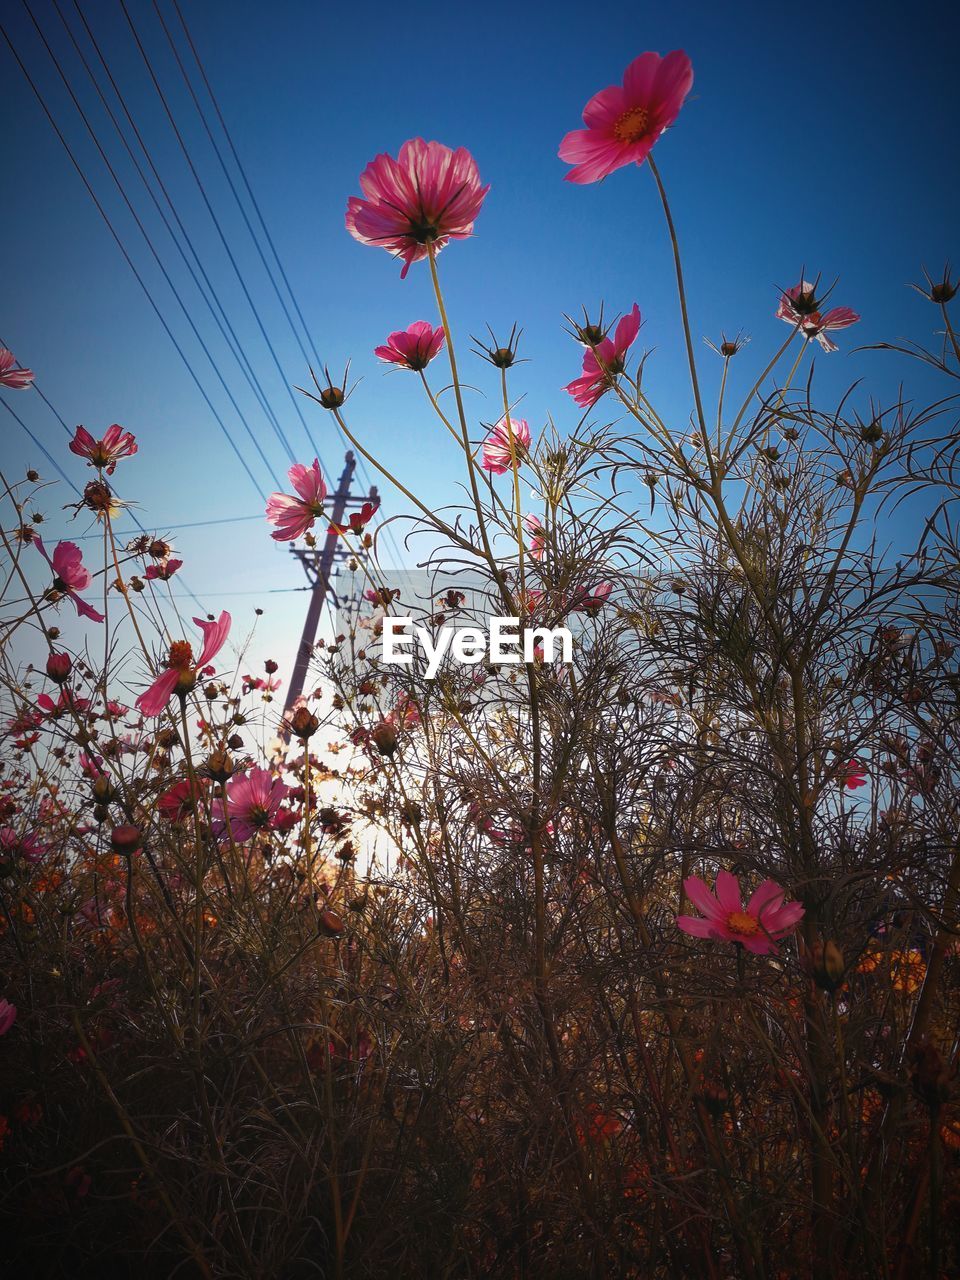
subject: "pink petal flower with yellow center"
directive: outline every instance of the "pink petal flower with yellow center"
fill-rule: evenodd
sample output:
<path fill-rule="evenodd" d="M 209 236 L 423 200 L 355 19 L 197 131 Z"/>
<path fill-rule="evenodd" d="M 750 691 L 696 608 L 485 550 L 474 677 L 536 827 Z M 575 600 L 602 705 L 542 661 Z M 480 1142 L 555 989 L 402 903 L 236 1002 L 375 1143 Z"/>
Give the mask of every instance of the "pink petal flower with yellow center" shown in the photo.
<path fill-rule="evenodd" d="M 684 880 L 684 893 L 702 914 L 698 917 L 680 915 L 675 920 L 681 930 L 694 936 L 738 943 L 754 954 L 777 954 L 779 940 L 793 932 L 804 913 L 804 907 L 797 901 L 785 902 L 785 891 L 771 879 L 764 880 L 743 907 L 738 879 L 724 869 L 717 872 L 714 894 L 701 878 L 694 876 Z"/>
<path fill-rule="evenodd" d="M 97 622 L 103 622 L 104 616 L 83 600 L 78 593 L 88 587 L 92 581 L 92 575 L 82 562 L 82 553 L 74 543 L 61 541 L 56 546 L 51 557 L 46 551 L 41 538 L 35 533 L 32 540 L 34 545 L 49 565 L 54 575 L 53 589 L 69 597 L 75 605 L 78 615 Z"/>
<path fill-rule="evenodd" d="M 269 522 L 278 526 L 271 536 L 277 541 L 293 541 L 312 528 L 317 518 L 322 515 L 322 507 L 327 491 L 318 461 L 315 457 L 311 468 L 297 462 L 288 469 L 288 476 L 297 496 L 274 492 L 267 500 L 266 515 Z"/>
<path fill-rule="evenodd" d="M 606 177 L 617 169 L 631 163 L 641 165 L 661 135 L 676 119 L 693 82 L 693 69 L 688 57 L 683 51 L 674 51 L 663 57 L 654 52 L 646 52 L 634 60 L 625 72 L 622 86 L 610 86 L 592 97 L 582 112 L 585 129 L 571 131 L 565 136 L 559 148 L 559 158 L 575 166 L 566 175 L 566 180 L 580 184 L 592 183 Z"/>
<path fill-rule="evenodd" d="M 475 160 L 466 148 L 451 149 L 439 143 L 416 138 L 403 143 L 396 159 L 385 153 L 377 156 L 359 177 L 363 196 L 349 198 L 345 227 L 359 242 L 381 247 L 403 260 L 402 279 L 412 263 L 427 258 L 431 244 L 436 253 L 450 240 L 469 237 L 489 187 L 481 185 Z"/>
<path fill-rule="evenodd" d="M 254 768 L 249 773 L 231 781 L 227 786 L 226 812 L 220 834 L 224 838 L 227 834 L 227 817 L 229 820 L 229 830 L 235 841 L 244 842 L 271 828 L 290 789 L 267 770 Z"/>
<path fill-rule="evenodd" d="M 146 716 L 160 715 L 175 692 L 186 694 L 196 686 L 199 671 L 209 664 L 226 642 L 231 626 L 231 615 L 224 610 L 216 621 L 194 618 L 193 622 L 202 630 L 204 641 L 199 659 L 194 659 L 192 645 L 186 640 L 176 641 L 171 644 L 164 671 L 136 700 L 136 707 Z"/>
<path fill-rule="evenodd" d="M 798 326 L 807 340 L 816 339 L 826 353 L 838 350 L 837 345 L 827 336 L 827 332 L 846 328 L 860 320 L 860 315 L 847 307 L 835 307 L 822 314 L 818 307 L 815 296 L 815 286 L 804 280 L 782 294 L 776 316 L 789 324 Z"/>
<path fill-rule="evenodd" d="M 18 368 L 16 359 L 10 350 L 0 347 L 0 385 L 13 389 L 26 389 L 33 382 L 35 375 L 33 371 L 25 368 Z"/>
<path fill-rule="evenodd" d="M 374 353 L 380 360 L 417 372 L 424 370 L 443 347 L 445 339 L 444 329 L 440 327 L 435 328 L 426 321 L 416 321 L 405 330 L 393 332 L 389 335 L 386 344 L 376 347 Z"/>
<path fill-rule="evenodd" d="M 119 460 L 134 455 L 138 450 L 134 435 L 116 424 L 112 424 L 107 430 L 101 440 L 97 440 L 82 426 L 78 426 L 74 437 L 69 446 L 70 451 L 77 455 L 88 459 L 88 465 L 105 470 L 107 475 L 112 475 Z"/>
<path fill-rule="evenodd" d="M 532 437 L 528 423 L 522 419 L 503 418 L 493 429 L 483 444 L 482 455 L 482 466 L 493 474 L 503 474 L 512 468 L 514 460 L 518 463 L 523 460 L 529 449 Z"/>
<path fill-rule="evenodd" d="M 583 356 L 582 375 L 564 388 L 582 408 L 590 408 L 614 385 L 616 377 L 624 371 L 626 354 L 638 336 L 641 325 L 641 315 L 636 302 L 630 311 L 619 320 L 613 338 L 605 337 L 593 348 L 586 349 Z"/>

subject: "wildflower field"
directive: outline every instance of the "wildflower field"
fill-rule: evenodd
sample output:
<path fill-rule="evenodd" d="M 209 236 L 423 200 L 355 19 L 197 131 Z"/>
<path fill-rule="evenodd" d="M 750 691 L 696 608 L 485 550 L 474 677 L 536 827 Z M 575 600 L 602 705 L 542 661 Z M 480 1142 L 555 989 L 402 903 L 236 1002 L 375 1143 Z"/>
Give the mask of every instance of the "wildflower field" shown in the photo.
<path fill-rule="evenodd" d="M 180 559 L 156 510 L 135 512 L 142 534 L 120 537 L 144 440 L 121 424 L 77 426 L 54 460 L 77 485 L 76 540 L 47 538 L 43 521 L 70 497 L 48 466 L 0 476 L 3 602 L 0 674 L 0 1254 L 9 1277 L 512 1278 L 673 1280 L 939 1280 L 960 1274 L 960 718 L 960 453 L 955 276 L 921 268 L 903 314 L 914 336 L 870 344 L 863 368 L 891 371 L 898 394 L 879 400 L 866 377 L 837 398 L 822 394 L 814 370 L 858 345 L 858 301 L 808 261 L 740 331 L 702 336 L 690 324 L 681 245 L 692 212 L 671 204 L 667 167 L 697 166 L 681 129 L 695 75 L 687 53 L 628 52 L 622 78 L 555 125 L 567 182 L 645 204 L 645 230 L 675 281 L 685 415 L 661 409 L 649 387 L 643 288 L 624 273 L 621 294 L 556 320 L 571 376 L 551 408 L 523 404 L 524 318 L 505 332 L 453 325 L 444 272 L 496 197 L 469 150 L 416 136 L 367 163 L 346 203 L 344 236 L 379 250 L 383 271 L 430 282 L 432 311 L 392 333 L 352 337 L 422 396 L 423 425 L 404 472 L 381 462 L 361 426 L 364 391 L 341 368 L 304 367 L 297 393 L 319 432 L 340 432 L 385 493 L 337 519 L 321 462 L 303 455 L 263 511 L 261 538 L 315 550 L 333 538 L 346 555 L 358 607 L 314 647 L 303 695 L 280 715 L 287 672 L 245 645 L 237 610 L 182 610 Z M 429 635 L 510 617 L 535 640 L 529 662 L 450 650 L 433 672 L 413 645 L 404 664 L 383 662 L 380 633 L 413 610 Z M 411 558 L 437 587 L 424 608 L 377 555 L 384 529 L 402 529 Z M 461 481 L 439 509 L 418 487 L 423 452 L 457 455 Z M 19 360 L 0 349 L 0 395 L 15 408 L 44 378 Z M 546 640 L 561 626 L 573 636 L 570 661 Z"/>

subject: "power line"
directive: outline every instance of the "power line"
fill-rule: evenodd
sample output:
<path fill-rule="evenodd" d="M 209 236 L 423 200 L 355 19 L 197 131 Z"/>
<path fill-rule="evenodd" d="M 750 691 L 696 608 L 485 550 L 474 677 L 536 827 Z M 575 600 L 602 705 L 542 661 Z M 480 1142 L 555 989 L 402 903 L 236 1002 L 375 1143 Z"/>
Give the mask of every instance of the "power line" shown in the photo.
<path fill-rule="evenodd" d="M 305 363 L 309 365 L 310 359 L 290 314 L 289 309 L 251 223 L 207 119 L 206 114 L 195 92 L 174 40 L 164 20 L 158 3 L 154 0 L 154 8 L 196 109 L 263 265 L 286 317 Z M 174 1 L 174 8 L 194 57 L 252 204 L 297 313 L 318 367 L 322 363 L 264 220 L 263 216 L 208 80 L 178 4 Z"/>
<path fill-rule="evenodd" d="M 265 499 L 265 495 L 175 337 L 99 201 L 85 175 L 5 30 L 0 27 L 11 50 L 84 183 L 159 318 L 234 451 L 261 497 Z M 23 0 L 24 7 L 119 192 L 196 337 L 229 396 L 229 392 L 217 366 L 168 272 L 164 266 L 150 237 L 125 191 L 45 35 L 36 20 L 27 0 Z M 255 438 L 250 431 L 255 446 L 264 457 Z M 269 472 L 269 463 L 263 458 Z"/>
<path fill-rule="evenodd" d="M 261 315 L 252 297 L 220 223 L 207 195 L 206 190 L 197 170 L 142 41 L 124 0 L 120 0 L 120 5 L 172 129 L 185 158 L 218 234 L 220 240 L 230 262 L 281 380 L 304 429 L 313 452 L 319 457 L 319 453 L 297 399 L 285 377 L 278 357 L 264 325 Z"/>
<path fill-rule="evenodd" d="M 244 589 L 235 591 L 221 591 L 204 594 L 211 598 L 219 598 L 245 596 L 265 596 L 269 595 L 306 592 L 313 590 L 310 586 L 299 586 L 297 587 L 273 588 L 265 588 L 261 590 Z M 170 593 L 176 597 L 182 593 L 180 593 Z"/>
<path fill-rule="evenodd" d="M 129 125 L 196 265 L 188 257 L 119 123 L 57 0 L 53 1 L 57 14 L 121 142 L 224 341 L 291 460 L 292 454 L 233 326 L 172 199 L 97 40 L 76 0 L 74 6 Z M 220 374 L 220 380 L 262 460 L 275 479 L 276 475 L 260 448 L 258 440 Z M 198 270 L 204 283 L 198 277 Z"/>
<path fill-rule="evenodd" d="M 156 523 L 155 527 L 167 530 L 176 530 L 251 521 L 255 520 L 262 521 L 266 518 L 262 513 L 251 515 L 224 517 L 198 521 L 183 522 L 171 524 Z M 133 534 L 136 530 L 115 530 L 117 536 L 124 537 Z M 96 537 L 98 535 L 80 535 L 80 539 Z M 138 524 L 139 532 L 145 532 L 143 526 Z"/>
<path fill-rule="evenodd" d="M 35 436 L 33 432 L 4 398 L 1 403 L 13 417 L 35 445 L 79 498 L 82 500 L 82 493 L 39 439 Z"/>
<path fill-rule="evenodd" d="M 192 36 L 177 0 L 172 0 L 172 4 L 249 198 L 299 320 L 317 365 L 322 365 L 322 361 L 261 209 Z M 153 1 L 156 12 L 208 135 L 272 284 L 304 360 L 309 364 L 310 359 L 301 339 L 239 196 L 206 119 L 204 111 L 195 94 L 171 35 L 164 21 L 156 0 Z M 388 525 L 386 532 L 387 539 L 391 545 L 398 565 L 402 562 L 402 554 L 392 530 Z M 365 464 L 361 458 L 358 468 L 365 484 L 372 485 L 372 480 Z"/>

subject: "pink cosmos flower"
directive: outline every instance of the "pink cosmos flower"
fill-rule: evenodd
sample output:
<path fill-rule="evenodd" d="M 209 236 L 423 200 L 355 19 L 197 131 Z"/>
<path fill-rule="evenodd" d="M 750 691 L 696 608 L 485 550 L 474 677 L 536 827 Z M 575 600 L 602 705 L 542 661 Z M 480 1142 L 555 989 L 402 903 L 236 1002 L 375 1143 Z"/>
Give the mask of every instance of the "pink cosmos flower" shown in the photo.
<path fill-rule="evenodd" d="M 385 715 L 385 722 L 406 729 L 414 728 L 422 722 L 421 712 L 418 704 L 408 693 L 402 692 L 393 711 Z"/>
<path fill-rule="evenodd" d="M 216 622 L 194 617 L 193 621 L 202 631 L 204 640 L 200 657 L 195 662 L 191 644 L 187 641 L 176 641 L 171 645 L 165 671 L 137 698 L 135 706 L 146 716 L 160 715 L 175 692 L 187 693 L 196 685 L 199 671 L 207 666 L 220 650 L 228 637 L 231 625 L 231 615 L 224 610 Z"/>
<path fill-rule="evenodd" d="M 445 339 L 444 329 L 440 327 L 434 328 L 426 321 L 416 321 L 405 330 L 393 332 L 389 335 L 386 344 L 375 348 L 374 354 L 383 361 L 414 371 L 422 371 L 442 349 Z"/>
<path fill-rule="evenodd" d="M 330 524 L 329 532 L 339 535 L 350 533 L 357 535 L 361 534 L 366 526 L 379 509 L 380 502 L 364 502 L 360 509 L 350 514 L 346 523 L 342 524 Z"/>
<path fill-rule="evenodd" d="M 823 314 L 818 309 L 814 285 L 802 279 L 799 284 L 792 287 L 781 296 L 776 316 L 788 323 L 799 327 L 807 340 L 816 339 L 825 352 L 837 351 L 838 347 L 826 335 L 828 331 L 846 328 L 860 320 L 860 315 L 847 307 L 835 307 Z"/>
<path fill-rule="evenodd" d="M 860 761 L 852 759 L 842 767 L 839 780 L 846 789 L 854 790 L 867 784 L 867 777 L 865 769 Z"/>
<path fill-rule="evenodd" d="M 205 779 L 188 777 L 175 784 L 159 797 L 158 806 L 159 813 L 168 823 L 177 824 L 184 822 L 193 814 L 194 806 L 202 813 L 202 801 L 210 783 Z"/>
<path fill-rule="evenodd" d="M 638 336 L 641 324 L 641 316 L 636 302 L 630 311 L 619 320 L 612 340 L 608 337 L 603 338 L 596 346 L 584 352 L 581 376 L 563 388 L 570 393 L 578 405 L 584 408 L 591 408 L 614 383 L 615 377 L 624 371 L 626 353 Z"/>
<path fill-rule="evenodd" d="M 385 588 L 368 588 L 364 593 L 363 598 L 372 604 L 384 607 L 389 606 L 395 599 L 399 599 L 401 593 L 399 589 Z"/>
<path fill-rule="evenodd" d="M 229 818 L 230 830 L 235 840 L 241 842 L 248 840 L 272 826 L 279 810 L 290 789 L 267 770 L 254 768 L 247 775 L 236 778 L 227 785 L 226 814 Z M 226 837 L 227 830 L 225 819 L 220 834 Z"/>
<path fill-rule="evenodd" d="M 533 514 L 524 517 L 524 525 L 530 536 L 529 554 L 533 560 L 539 560 L 543 558 L 545 543 L 545 532 L 543 524 L 539 517 Z"/>
<path fill-rule="evenodd" d="M 77 426 L 75 436 L 69 445 L 70 451 L 77 455 L 88 459 L 88 465 L 104 470 L 108 475 L 112 475 L 119 460 L 134 455 L 138 450 L 134 435 L 116 424 L 112 424 L 107 430 L 101 440 L 97 440 L 82 426 Z"/>
<path fill-rule="evenodd" d="M 262 691 L 266 693 L 276 692 L 281 686 L 282 682 L 280 678 L 260 677 L 254 677 L 250 675 L 244 675 L 242 682 L 242 688 L 245 695 L 255 691 Z"/>
<path fill-rule="evenodd" d="M 54 719 L 71 711 L 76 714 L 83 714 L 91 708 L 91 701 L 78 697 L 70 688 L 62 688 L 56 703 L 45 693 L 38 695 L 37 705 L 49 718 Z"/>
<path fill-rule="evenodd" d="M 164 581 L 168 580 L 182 567 L 183 561 L 175 558 L 171 558 L 159 563 L 155 563 L 148 565 L 145 571 L 145 578 L 150 581 L 157 580 Z"/>
<path fill-rule="evenodd" d="M 703 917 L 677 916 L 676 923 L 681 930 L 695 936 L 739 943 L 755 954 L 777 954 L 778 941 L 792 932 L 804 914 L 804 907 L 797 901 L 784 902 L 785 891 L 772 880 L 764 880 L 752 895 L 746 907 L 742 906 L 740 889 L 737 878 L 724 869 L 717 872 L 714 896 L 702 879 L 695 876 L 684 879 L 684 892 Z"/>
<path fill-rule="evenodd" d="M 612 590 L 612 584 L 608 581 L 603 581 L 593 587 L 582 589 L 568 607 L 573 611 L 584 611 L 588 612 L 600 609 L 606 602 Z"/>
<path fill-rule="evenodd" d="M 482 457 L 482 466 L 493 474 L 500 475 L 511 469 L 514 459 L 518 462 L 522 461 L 530 447 L 532 437 L 528 423 L 522 419 L 508 419 L 504 417 L 493 429 L 483 444 Z M 511 454 L 511 435 L 513 448 Z"/>
<path fill-rule="evenodd" d="M 673 51 L 663 58 L 655 52 L 644 52 L 630 64 L 625 73 L 622 86 L 611 86 L 595 94 L 583 110 L 585 128 L 567 133 L 558 149 L 560 158 L 575 167 L 566 174 L 566 181 L 583 184 L 603 179 L 620 167 L 632 163 L 641 165 L 661 135 L 676 119 L 693 82 L 693 70 L 688 56 L 683 51 Z"/>
<path fill-rule="evenodd" d="M 93 781 L 106 776 L 101 767 L 103 763 L 103 757 L 99 756 L 91 756 L 81 751 L 79 755 L 79 761 L 81 769 L 85 776 Z"/>
<path fill-rule="evenodd" d="M 378 155 L 365 169 L 359 180 L 365 198 L 350 197 L 346 217 L 346 228 L 360 242 L 384 248 L 405 262 L 400 276 L 404 279 L 411 264 L 428 256 L 430 244 L 438 252 L 449 240 L 469 237 L 489 187 L 481 185 L 475 160 L 465 148 L 453 150 L 437 142 L 415 138 L 402 144 L 397 160 L 385 153 Z"/>
<path fill-rule="evenodd" d="M 29 864 L 35 864 L 40 861 L 45 851 L 45 846 L 39 843 L 35 834 L 24 833 L 21 837 L 13 827 L 5 826 L 0 829 L 0 854 L 21 857 Z"/>
<path fill-rule="evenodd" d="M 35 378 L 34 372 L 24 368 L 17 368 L 17 362 L 12 352 L 6 348 L 0 347 L 0 385 L 13 389 L 26 389 Z"/>
<path fill-rule="evenodd" d="M 17 1014 L 17 1007 L 4 998 L 0 1000 L 0 1036 L 5 1035 L 11 1028 L 16 1020 Z"/>
<path fill-rule="evenodd" d="M 278 526 L 271 536 L 277 541 L 292 541 L 312 528 L 315 521 L 322 513 L 322 505 L 327 493 L 326 485 L 320 470 L 319 461 L 315 458 L 311 468 L 297 462 L 288 469 L 288 477 L 296 492 L 297 497 L 277 492 L 271 494 L 267 501 L 266 514 L 268 521 Z"/>
<path fill-rule="evenodd" d="M 34 532 L 33 544 L 47 562 L 54 575 L 53 587 L 56 591 L 69 597 L 75 605 L 78 615 L 101 623 L 105 617 L 80 598 L 78 592 L 86 589 L 92 581 L 92 576 L 89 570 L 82 565 L 82 552 L 74 543 L 60 541 L 54 550 L 52 557 L 47 554 L 40 536 Z"/>

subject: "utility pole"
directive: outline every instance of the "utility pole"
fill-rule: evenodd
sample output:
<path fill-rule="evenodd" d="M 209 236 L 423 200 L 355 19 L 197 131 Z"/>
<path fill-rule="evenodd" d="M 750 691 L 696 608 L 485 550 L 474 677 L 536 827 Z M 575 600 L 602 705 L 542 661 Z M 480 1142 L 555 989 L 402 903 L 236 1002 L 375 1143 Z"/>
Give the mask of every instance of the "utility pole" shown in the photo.
<path fill-rule="evenodd" d="M 301 563 L 312 587 L 311 597 L 286 698 L 280 733 L 284 739 L 289 738 L 288 717 L 295 702 L 303 693 L 309 663 L 312 656 L 324 604 L 331 589 L 331 575 L 335 564 L 346 560 L 351 553 L 344 549 L 337 533 L 329 528 L 321 547 L 314 549 L 291 548 L 291 552 Z M 356 466 L 356 459 L 352 450 L 345 454 L 345 466 L 334 494 L 330 523 L 334 525 L 342 525 L 348 508 L 362 506 L 364 502 L 378 503 L 378 492 L 374 485 L 366 497 L 351 495 L 350 488 Z"/>

